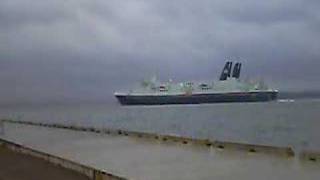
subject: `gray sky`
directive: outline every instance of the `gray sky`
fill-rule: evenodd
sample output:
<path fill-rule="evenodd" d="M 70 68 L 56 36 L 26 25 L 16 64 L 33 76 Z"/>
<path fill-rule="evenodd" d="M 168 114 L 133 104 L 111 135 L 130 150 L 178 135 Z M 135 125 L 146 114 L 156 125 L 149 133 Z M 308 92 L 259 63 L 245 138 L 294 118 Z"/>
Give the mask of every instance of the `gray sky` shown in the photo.
<path fill-rule="evenodd" d="M 130 87 L 142 78 L 157 73 L 162 80 L 171 78 L 178 80 L 192 79 L 197 80 L 217 78 L 226 58 L 239 59 L 243 62 L 243 76 L 262 77 L 279 89 L 305 90 L 320 89 L 319 71 L 320 61 L 320 0 L 270 0 L 266 1 L 248 0 L 172 0 L 168 1 L 160 0 L 60 0 L 0 0 L 0 102 L 29 102 L 91 100 L 110 100 L 114 90 Z"/>

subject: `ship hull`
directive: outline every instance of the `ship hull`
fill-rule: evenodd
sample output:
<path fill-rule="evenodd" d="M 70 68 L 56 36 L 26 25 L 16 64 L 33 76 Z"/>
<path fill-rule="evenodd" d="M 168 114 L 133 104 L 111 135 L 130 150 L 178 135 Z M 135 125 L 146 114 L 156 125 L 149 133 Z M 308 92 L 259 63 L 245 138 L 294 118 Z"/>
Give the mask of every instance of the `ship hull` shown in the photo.
<path fill-rule="evenodd" d="M 239 102 L 262 102 L 276 100 L 278 95 L 277 91 L 260 91 L 258 92 L 243 92 L 221 93 L 202 94 L 198 94 L 184 95 L 185 94 L 177 95 L 128 95 L 124 94 L 120 95 L 115 95 L 119 102 L 123 105 L 155 105 L 178 104 L 192 104 L 215 103 Z"/>

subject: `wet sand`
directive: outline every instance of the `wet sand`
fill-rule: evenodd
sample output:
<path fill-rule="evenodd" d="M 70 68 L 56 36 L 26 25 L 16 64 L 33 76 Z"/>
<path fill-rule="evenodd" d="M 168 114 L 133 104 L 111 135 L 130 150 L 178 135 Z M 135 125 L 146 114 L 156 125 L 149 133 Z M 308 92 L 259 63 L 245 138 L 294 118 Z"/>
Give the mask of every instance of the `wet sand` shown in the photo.
<path fill-rule="evenodd" d="M 87 177 L 76 172 L 60 167 L 56 166 L 45 161 L 41 159 L 14 152 L 4 148 L 0 146 L 0 180 L 90 180 Z"/>

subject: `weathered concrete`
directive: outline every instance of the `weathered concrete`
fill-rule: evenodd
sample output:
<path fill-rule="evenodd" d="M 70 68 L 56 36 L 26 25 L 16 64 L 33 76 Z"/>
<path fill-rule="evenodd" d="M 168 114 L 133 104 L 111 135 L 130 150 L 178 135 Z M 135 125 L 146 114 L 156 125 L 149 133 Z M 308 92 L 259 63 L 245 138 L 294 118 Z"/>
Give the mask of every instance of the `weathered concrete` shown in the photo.
<path fill-rule="evenodd" d="M 316 162 L 320 163 L 320 151 L 312 150 L 303 150 L 301 151 L 299 156 L 301 160 L 312 161 L 312 162 Z"/>
<path fill-rule="evenodd" d="M 290 156 L 281 156 L 263 153 L 246 151 L 231 151 L 221 148 L 217 148 L 213 146 L 193 146 L 192 144 L 176 143 L 173 141 L 156 141 L 152 138 L 131 137 L 124 135 L 106 134 L 78 131 L 72 131 L 65 129 L 52 128 L 5 123 L 5 134 L 1 137 L 9 140 L 23 144 L 30 147 L 99 169 L 118 175 L 132 179 L 151 180 L 174 179 L 232 179 L 267 179 L 265 180 L 280 179 L 297 180 L 303 179 L 318 180 L 320 177 L 320 166 L 318 162 L 301 163 L 298 158 Z"/>
<path fill-rule="evenodd" d="M 2 120 L 0 120 L 0 135 L 3 135 L 4 133 L 4 121 Z"/>
<path fill-rule="evenodd" d="M 81 176 L 86 176 L 86 179 L 97 180 L 126 180 L 126 179 L 106 172 L 95 168 L 84 165 L 59 157 L 43 152 L 9 141 L 0 138 L 0 153 L 2 153 L 0 159 L 0 167 L 2 166 L 5 168 L 0 168 L 0 174 L 2 173 L 3 177 L 7 179 L 16 179 L 14 178 L 23 179 L 51 179 L 52 177 L 44 178 L 48 175 L 39 170 L 45 168 L 53 169 L 52 173 L 53 177 L 57 172 L 57 176 L 63 179 L 81 179 Z M 20 174 L 20 172 L 27 172 L 26 177 L 19 177 L 14 174 Z M 20 164 L 12 163 L 12 167 L 7 167 L 7 164 L 12 161 Z M 28 163 L 29 166 L 21 166 L 20 161 L 23 161 L 23 163 Z M 74 177 L 69 175 L 71 173 L 77 175 Z M 43 164 L 46 162 L 48 164 Z"/>
<path fill-rule="evenodd" d="M 155 140 L 164 142 L 169 143 L 181 143 L 186 145 L 189 144 L 201 146 L 211 147 L 212 146 L 216 148 L 229 150 L 244 151 L 255 153 L 263 153 L 275 155 L 281 155 L 287 157 L 291 157 L 295 155 L 294 150 L 290 147 L 285 147 L 271 146 L 251 144 L 234 142 L 225 142 L 216 140 L 202 139 L 198 139 L 173 135 L 167 135 L 150 133 L 130 131 L 126 130 L 116 129 L 98 128 L 94 127 L 74 126 L 69 126 L 62 124 L 54 124 L 40 123 L 29 121 L 4 120 L 5 122 L 12 123 L 29 125 L 45 127 L 52 128 L 59 128 L 72 130 L 77 131 L 81 131 L 98 133 L 102 133 L 112 135 L 120 135 L 132 137 L 137 138 L 142 138 L 150 140 Z"/>
<path fill-rule="evenodd" d="M 44 160 L 23 154 L 12 151 L 6 148 L 0 147 L 0 179 L 7 180 L 58 180 L 56 179 L 63 180 L 89 180 L 89 178 L 84 175 L 71 170 L 66 169 L 49 163 Z"/>

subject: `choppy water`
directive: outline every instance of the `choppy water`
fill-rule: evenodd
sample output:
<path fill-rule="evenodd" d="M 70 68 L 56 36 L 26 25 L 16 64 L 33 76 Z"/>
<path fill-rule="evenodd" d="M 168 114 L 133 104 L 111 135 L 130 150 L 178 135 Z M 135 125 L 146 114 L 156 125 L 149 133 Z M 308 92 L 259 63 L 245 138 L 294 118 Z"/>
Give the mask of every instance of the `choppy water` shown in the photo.
<path fill-rule="evenodd" d="M 22 120 L 27 120 L 47 122 L 56 122 L 68 124 L 127 129 L 137 131 L 154 132 L 166 134 L 176 134 L 186 136 L 233 141 L 274 145 L 290 145 L 296 148 L 303 147 L 320 149 L 320 118 L 320 100 L 314 99 L 312 100 L 281 100 L 276 102 L 262 103 L 242 103 L 222 104 L 188 105 L 152 106 L 128 106 L 97 104 L 79 105 L 58 105 L 15 107 L 0 108 L 0 118 L 10 118 Z"/>

